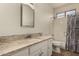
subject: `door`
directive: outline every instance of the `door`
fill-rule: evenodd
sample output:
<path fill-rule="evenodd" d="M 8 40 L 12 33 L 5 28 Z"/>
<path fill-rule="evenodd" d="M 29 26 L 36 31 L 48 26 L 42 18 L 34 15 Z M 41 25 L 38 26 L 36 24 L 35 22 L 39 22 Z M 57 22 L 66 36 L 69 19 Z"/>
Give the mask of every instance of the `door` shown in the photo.
<path fill-rule="evenodd" d="M 67 23 L 67 19 L 64 17 L 62 18 L 55 19 L 54 26 L 54 39 L 58 41 L 64 41 L 65 43 L 66 39 L 66 35 Z"/>

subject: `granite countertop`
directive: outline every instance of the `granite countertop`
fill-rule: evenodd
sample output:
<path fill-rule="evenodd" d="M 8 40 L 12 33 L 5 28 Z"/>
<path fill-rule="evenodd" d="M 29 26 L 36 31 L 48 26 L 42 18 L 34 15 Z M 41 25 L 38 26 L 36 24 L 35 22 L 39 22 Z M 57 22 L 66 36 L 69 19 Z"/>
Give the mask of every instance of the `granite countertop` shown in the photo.
<path fill-rule="evenodd" d="M 10 40 L 11 41 L 7 40 L 7 42 L 2 43 L 1 41 L 0 44 L 0 55 L 6 54 L 11 52 L 14 51 L 15 51 L 22 48 L 30 46 L 36 43 L 38 43 L 42 41 L 46 40 L 50 38 L 52 38 L 52 36 L 39 36 L 41 37 L 34 38 L 22 39 Z"/>

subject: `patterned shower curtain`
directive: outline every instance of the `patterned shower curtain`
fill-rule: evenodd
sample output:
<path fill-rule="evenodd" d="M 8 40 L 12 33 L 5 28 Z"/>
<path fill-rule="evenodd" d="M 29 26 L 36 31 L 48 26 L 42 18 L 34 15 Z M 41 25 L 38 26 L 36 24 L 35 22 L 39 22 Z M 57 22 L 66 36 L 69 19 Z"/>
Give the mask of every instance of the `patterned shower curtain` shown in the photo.
<path fill-rule="evenodd" d="M 66 50 L 72 51 L 79 52 L 79 41 L 78 43 L 79 39 L 79 16 L 77 15 L 71 16 L 73 15 L 69 16 L 68 16 L 67 29 L 66 42 Z"/>

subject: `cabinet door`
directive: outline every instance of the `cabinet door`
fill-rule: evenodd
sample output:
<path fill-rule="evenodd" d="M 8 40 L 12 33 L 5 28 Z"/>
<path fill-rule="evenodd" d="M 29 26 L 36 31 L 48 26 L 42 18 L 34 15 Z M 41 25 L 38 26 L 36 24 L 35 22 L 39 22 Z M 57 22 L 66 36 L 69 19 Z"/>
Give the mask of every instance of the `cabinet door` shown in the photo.
<path fill-rule="evenodd" d="M 30 54 L 41 49 L 42 48 L 47 47 L 47 42 L 49 41 L 42 41 L 42 42 L 35 44 L 31 46 L 30 47 Z"/>
<path fill-rule="evenodd" d="M 30 56 L 38 56 L 47 55 L 47 50 L 41 50 L 43 49 L 47 49 L 48 45 L 47 47 L 47 42 L 49 41 L 44 41 L 39 43 L 38 43 L 31 46 L 30 47 Z M 44 53 L 44 54 L 43 55 L 43 53 Z"/>
<path fill-rule="evenodd" d="M 8 56 L 28 56 L 29 55 L 28 48 L 24 48 L 19 50 L 6 54 Z"/>
<path fill-rule="evenodd" d="M 53 48 L 52 47 L 52 43 L 53 39 L 49 39 L 48 42 L 48 55 L 51 56 L 52 54 Z"/>
<path fill-rule="evenodd" d="M 40 56 L 41 51 L 39 50 L 41 49 L 37 50 L 31 53 L 30 56 Z"/>
<path fill-rule="evenodd" d="M 52 47 L 50 45 L 48 48 L 48 56 L 51 56 L 52 54 Z"/>
<path fill-rule="evenodd" d="M 43 56 L 47 56 L 48 55 L 47 52 L 48 54 L 47 50 L 48 46 L 47 48 L 42 48 L 41 51 L 40 55 Z"/>
<path fill-rule="evenodd" d="M 40 49 L 33 52 L 32 52 L 30 56 L 47 56 L 48 55 L 47 52 L 47 48 L 45 46 L 44 48 L 40 48 Z"/>

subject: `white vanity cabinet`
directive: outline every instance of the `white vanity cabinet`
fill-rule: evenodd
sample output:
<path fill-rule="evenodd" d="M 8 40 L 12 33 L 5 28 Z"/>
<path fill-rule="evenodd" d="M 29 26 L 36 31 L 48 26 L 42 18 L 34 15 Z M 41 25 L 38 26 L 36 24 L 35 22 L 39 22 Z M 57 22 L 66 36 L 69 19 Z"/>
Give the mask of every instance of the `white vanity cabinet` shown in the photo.
<path fill-rule="evenodd" d="M 43 41 L 39 43 L 35 44 L 31 46 L 30 47 L 30 56 L 47 56 L 47 49 L 48 47 L 47 42 L 49 41 L 45 40 L 47 41 Z"/>
<path fill-rule="evenodd" d="M 52 42 L 53 40 L 49 38 L 49 39 L 44 40 L 33 44 L 27 47 L 22 48 L 7 54 L 4 56 L 51 56 L 52 52 Z"/>

